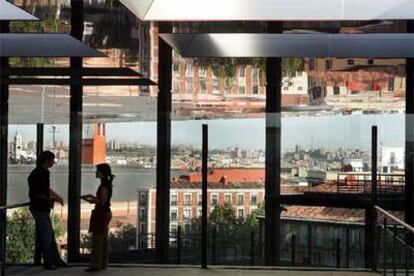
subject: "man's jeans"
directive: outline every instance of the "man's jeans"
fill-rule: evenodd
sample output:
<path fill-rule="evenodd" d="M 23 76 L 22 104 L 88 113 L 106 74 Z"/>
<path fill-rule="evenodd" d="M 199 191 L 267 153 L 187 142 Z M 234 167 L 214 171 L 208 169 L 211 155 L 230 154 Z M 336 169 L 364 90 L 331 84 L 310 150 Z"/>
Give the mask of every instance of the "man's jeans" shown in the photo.
<path fill-rule="evenodd" d="M 44 266 L 58 265 L 61 260 L 58 250 L 55 238 L 55 233 L 52 227 L 51 219 L 50 218 L 50 214 L 46 212 L 41 212 L 31 211 L 32 214 L 35 220 L 36 230 L 36 235 L 38 238 L 40 250 L 43 256 Z"/>

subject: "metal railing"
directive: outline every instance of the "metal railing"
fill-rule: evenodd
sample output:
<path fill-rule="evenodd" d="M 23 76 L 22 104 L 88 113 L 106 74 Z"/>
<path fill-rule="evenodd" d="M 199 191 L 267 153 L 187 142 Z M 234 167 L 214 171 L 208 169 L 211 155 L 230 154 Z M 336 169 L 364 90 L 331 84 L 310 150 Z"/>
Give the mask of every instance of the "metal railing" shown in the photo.
<path fill-rule="evenodd" d="M 379 231 L 377 242 L 378 253 L 377 266 L 381 270 L 383 275 L 387 275 L 389 272 L 393 275 L 413 275 L 414 271 L 414 227 L 407 224 L 389 212 L 383 209 L 378 206 L 374 206 L 377 212 L 378 218 L 376 224 Z"/>
<path fill-rule="evenodd" d="M 336 182 L 337 188 L 337 193 L 349 193 L 366 194 L 371 193 L 372 187 L 372 178 L 371 174 L 357 173 L 345 173 L 341 174 L 338 174 Z M 405 176 L 401 174 L 377 174 L 377 194 L 383 195 L 390 194 L 403 194 L 405 189 Z"/>
<path fill-rule="evenodd" d="M 0 263 L 1 276 L 5 276 L 6 251 L 6 239 L 7 217 L 7 210 L 9 210 L 23 207 L 30 206 L 29 205 L 30 204 L 28 202 L 17 204 L 12 205 L 0 206 L 0 259 L 1 265 Z"/>

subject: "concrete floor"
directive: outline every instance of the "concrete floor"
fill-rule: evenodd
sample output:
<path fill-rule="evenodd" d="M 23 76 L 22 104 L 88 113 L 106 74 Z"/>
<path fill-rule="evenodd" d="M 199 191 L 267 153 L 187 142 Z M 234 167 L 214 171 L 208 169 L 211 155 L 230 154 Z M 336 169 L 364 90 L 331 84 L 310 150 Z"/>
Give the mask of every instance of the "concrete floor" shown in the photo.
<path fill-rule="evenodd" d="M 6 275 L 28 275 L 35 276 L 39 275 L 46 276 L 59 275 L 63 276 L 92 275 L 104 275 L 131 276 L 135 275 L 164 276 L 180 276 L 195 275 L 202 276 L 207 275 L 246 276 L 250 275 L 255 276 L 264 275 L 287 276 L 299 276 L 303 275 L 310 276 L 345 276 L 349 275 L 358 276 L 367 276 L 380 275 L 375 273 L 365 272 L 335 271 L 337 272 L 320 270 L 321 271 L 292 270 L 280 269 L 264 270 L 256 268 L 254 269 L 248 269 L 216 267 L 212 267 L 206 270 L 195 267 L 159 266 L 137 266 L 133 267 L 129 266 L 124 266 L 108 267 L 105 271 L 90 273 L 84 272 L 85 266 L 79 266 L 59 269 L 55 271 L 44 271 L 41 267 L 19 266 L 11 267 L 6 270 Z"/>

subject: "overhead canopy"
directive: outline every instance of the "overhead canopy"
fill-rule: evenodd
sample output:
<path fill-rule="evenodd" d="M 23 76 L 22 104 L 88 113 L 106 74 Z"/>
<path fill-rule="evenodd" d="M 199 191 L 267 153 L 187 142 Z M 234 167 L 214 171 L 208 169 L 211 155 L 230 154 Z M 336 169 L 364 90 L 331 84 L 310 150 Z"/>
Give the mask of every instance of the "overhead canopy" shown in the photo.
<path fill-rule="evenodd" d="M 410 0 L 295 0 L 201 0 L 194 2 L 194 0 L 119 0 L 129 9 L 142 20 L 155 21 L 262 21 L 285 20 L 333 20 L 337 21 L 342 20 L 410 20 L 414 18 L 414 1 Z"/>
<path fill-rule="evenodd" d="M 17 7 L 14 5 L 4 0 L 0 0 L 0 21 L 4 21 L 25 20 L 39 20 L 38 18 Z"/>
<path fill-rule="evenodd" d="M 414 57 L 414 34 L 310 34 L 216 34 L 161 34 L 161 38 L 174 48 L 182 57 L 193 58 L 238 57 L 307 57 L 311 58 L 326 57 L 333 57 L 344 58 L 348 57 L 357 58 L 410 58 Z"/>
<path fill-rule="evenodd" d="M 21 33 L 0 33 L 0 57 L 104 57 L 105 55 L 96 50 L 85 45 L 81 42 L 69 35 L 65 34 Z"/>

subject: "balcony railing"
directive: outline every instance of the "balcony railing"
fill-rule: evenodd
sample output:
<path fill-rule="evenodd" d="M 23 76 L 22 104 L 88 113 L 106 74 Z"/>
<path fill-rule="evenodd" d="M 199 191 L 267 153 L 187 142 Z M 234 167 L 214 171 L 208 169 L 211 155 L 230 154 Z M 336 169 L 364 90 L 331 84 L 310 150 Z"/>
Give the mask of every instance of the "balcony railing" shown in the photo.
<path fill-rule="evenodd" d="M 337 193 L 367 194 L 371 193 L 372 187 L 372 181 L 371 174 L 363 174 L 345 173 L 343 174 L 338 174 L 336 183 L 337 189 Z M 379 174 L 377 177 L 377 195 L 388 195 L 403 194 L 405 189 L 405 176 L 400 174 Z"/>
<path fill-rule="evenodd" d="M 378 231 L 377 248 L 378 255 L 377 262 L 377 267 L 381 270 L 383 275 L 387 275 L 389 273 L 393 275 L 414 275 L 414 228 L 400 220 L 400 219 L 388 212 L 378 206 L 375 206 L 378 218 L 376 223 Z"/>

